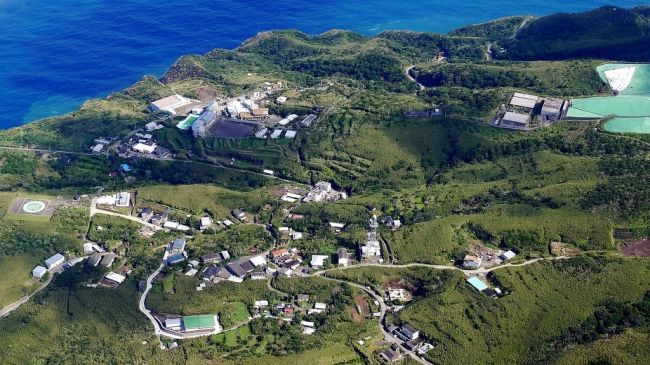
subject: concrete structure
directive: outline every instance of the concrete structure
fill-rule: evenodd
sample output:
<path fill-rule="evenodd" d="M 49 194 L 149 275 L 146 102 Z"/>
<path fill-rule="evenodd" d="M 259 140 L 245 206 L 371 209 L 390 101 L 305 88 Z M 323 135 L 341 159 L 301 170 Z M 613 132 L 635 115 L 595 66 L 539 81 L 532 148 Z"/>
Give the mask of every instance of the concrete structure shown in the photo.
<path fill-rule="evenodd" d="M 41 266 L 36 266 L 32 271 L 32 276 L 39 279 L 43 277 L 47 272 L 47 270 L 45 267 Z"/>
<path fill-rule="evenodd" d="M 529 115 L 512 112 L 506 112 L 501 120 L 500 125 L 505 127 L 516 128 L 526 128 L 530 119 Z"/>
<path fill-rule="evenodd" d="M 55 267 L 64 263 L 65 259 L 65 257 L 61 254 L 58 253 L 45 260 L 45 267 L 49 270 L 53 269 Z"/>
<path fill-rule="evenodd" d="M 510 102 L 510 105 L 520 108 L 526 111 L 532 111 L 535 107 L 537 103 L 538 97 L 534 95 L 519 93 L 514 93 L 514 94 Z"/>
<path fill-rule="evenodd" d="M 132 149 L 137 152 L 147 154 L 152 154 L 156 148 L 158 146 L 154 143 L 142 143 L 138 142 L 138 143 L 132 146 Z"/>
<path fill-rule="evenodd" d="M 221 257 L 219 253 L 211 253 L 201 256 L 200 259 L 201 263 L 206 264 L 208 264 L 217 263 L 221 261 Z"/>
<path fill-rule="evenodd" d="M 121 192 L 117 194 L 115 204 L 118 207 L 129 207 L 130 205 L 130 198 L 131 196 L 129 192 Z"/>
<path fill-rule="evenodd" d="M 562 117 L 565 101 L 560 99 L 547 98 L 543 102 L 541 112 L 541 116 L 545 122 L 553 122 L 557 121 Z"/>
<path fill-rule="evenodd" d="M 203 111 L 198 118 L 191 127 L 194 137 L 205 137 L 209 128 L 217 119 L 222 110 L 218 103 L 214 102 Z"/>
<path fill-rule="evenodd" d="M 149 104 L 149 109 L 152 111 L 166 111 L 173 115 L 177 115 L 177 109 L 181 108 L 188 105 L 192 103 L 192 101 L 180 95 L 176 94 L 155 101 Z"/>
<path fill-rule="evenodd" d="M 210 217 L 206 216 L 200 218 L 200 225 L 199 229 L 202 230 L 204 230 L 210 227 L 212 223 L 212 219 Z"/>
<path fill-rule="evenodd" d="M 337 256 L 338 260 L 337 261 L 339 266 L 347 267 L 349 263 L 349 256 L 346 248 L 339 248 L 337 251 Z"/>
<path fill-rule="evenodd" d="M 400 328 L 397 333 L 398 337 L 406 341 L 414 340 L 418 338 L 420 333 L 419 332 L 419 331 L 409 324 L 403 324 Z"/>
<path fill-rule="evenodd" d="M 171 319 L 166 319 L 164 323 L 165 328 L 166 328 L 173 331 L 180 331 L 182 328 L 182 319 L 180 318 L 169 318 Z"/>
<path fill-rule="evenodd" d="M 287 130 L 285 134 L 285 138 L 289 139 L 293 139 L 297 135 L 297 131 L 293 130 Z"/>
<path fill-rule="evenodd" d="M 84 249 L 84 253 L 87 255 L 89 255 L 93 253 L 94 251 L 93 244 L 89 242 L 85 243 L 84 243 L 83 247 Z"/>
<path fill-rule="evenodd" d="M 256 267 L 262 266 L 266 264 L 266 260 L 261 256 L 254 256 L 249 260 L 251 264 L 252 264 Z"/>
<path fill-rule="evenodd" d="M 326 255 L 312 255 L 310 265 L 315 268 L 322 268 L 326 262 L 324 261 L 330 257 Z"/>
<path fill-rule="evenodd" d="M 508 260 L 514 258 L 516 255 L 516 253 L 510 250 L 509 250 L 500 255 L 500 257 L 504 260 Z"/>
<path fill-rule="evenodd" d="M 126 279 L 126 277 L 117 273 L 113 272 L 110 272 L 104 277 L 108 280 L 116 284 L 120 284 L 124 282 Z"/>

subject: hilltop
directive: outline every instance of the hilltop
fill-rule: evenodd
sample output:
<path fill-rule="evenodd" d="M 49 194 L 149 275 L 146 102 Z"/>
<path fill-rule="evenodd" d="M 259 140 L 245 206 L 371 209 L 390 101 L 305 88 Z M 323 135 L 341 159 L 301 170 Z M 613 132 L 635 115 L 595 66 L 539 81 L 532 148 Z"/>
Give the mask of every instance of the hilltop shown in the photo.
<path fill-rule="evenodd" d="M 584 13 L 562 14 L 551 15 L 538 18 L 528 23 L 518 32 L 514 38 L 503 38 L 497 42 L 504 52 L 499 57 L 504 59 L 515 60 L 558 60 L 580 58 L 593 58 L 640 62 L 647 61 L 650 56 L 650 49 L 639 45 L 650 44 L 650 7 L 640 7 L 629 9 L 607 6 Z"/>

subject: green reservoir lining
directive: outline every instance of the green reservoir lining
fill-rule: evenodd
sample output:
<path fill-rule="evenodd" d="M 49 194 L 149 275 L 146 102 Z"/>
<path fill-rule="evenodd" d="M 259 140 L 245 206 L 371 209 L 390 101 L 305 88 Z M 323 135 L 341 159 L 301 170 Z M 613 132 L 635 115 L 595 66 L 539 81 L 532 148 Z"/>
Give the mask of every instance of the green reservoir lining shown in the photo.
<path fill-rule="evenodd" d="M 618 133 L 633 133 L 650 134 L 650 117 L 641 117 L 639 118 L 615 118 L 605 123 L 603 127 L 606 131 Z"/>
<path fill-rule="evenodd" d="M 650 134 L 650 64 L 606 64 L 597 67 L 597 72 L 603 81 L 608 82 L 605 75 L 605 71 L 628 67 L 635 67 L 635 71 L 628 87 L 616 96 L 583 98 L 571 100 L 571 105 L 567 114 L 567 118 L 592 119 L 600 119 L 610 116 L 614 118 L 604 124 L 604 129 L 611 132 L 626 133 L 639 133 Z"/>

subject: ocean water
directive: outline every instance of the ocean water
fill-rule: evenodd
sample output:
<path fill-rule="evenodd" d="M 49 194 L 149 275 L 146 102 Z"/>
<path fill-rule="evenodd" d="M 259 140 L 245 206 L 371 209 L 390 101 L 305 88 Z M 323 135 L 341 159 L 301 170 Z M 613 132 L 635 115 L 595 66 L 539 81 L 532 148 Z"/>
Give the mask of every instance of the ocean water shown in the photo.
<path fill-rule="evenodd" d="M 606 4 L 629 7 L 639 5 L 644 1 L 608 0 L 552 0 L 538 1 L 516 0 L 479 0 L 469 1 L 447 0 L 369 0 L 365 1 L 333 0 L 322 1 L 274 0 L 237 1 L 233 0 L 125 0 L 0 0 L 0 128 L 10 128 L 38 119 L 72 111 L 87 99 L 107 96 L 110 92 L 123 89 L 147 74 L 159 75 L 180 56 L 189 53 L 204 53 L 214 48 L 232 48 L 262 30 L 293 28 L 313 35 L 335 28 L 348 29 L 370 35 L 389 29 L 406 29 L 420 31 L 445 32 L 466 24 L 481 22 L 508 15 L 542 15 L 559 11 L 568 12 L 586 10 Z"/>

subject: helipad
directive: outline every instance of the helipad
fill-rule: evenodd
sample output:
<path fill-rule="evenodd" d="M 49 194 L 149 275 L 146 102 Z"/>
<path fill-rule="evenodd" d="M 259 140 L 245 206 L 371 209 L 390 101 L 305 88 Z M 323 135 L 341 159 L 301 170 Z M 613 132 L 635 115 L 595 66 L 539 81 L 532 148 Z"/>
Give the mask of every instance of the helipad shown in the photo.
<path fill-rule="evenodd" d="M 44 211 L 47 205 L 43 202 L 41 201 L 28 201 L 22 206 L 22 210 L 26 213 L 32 214 L 36 214 L 41 212 Z"/>

